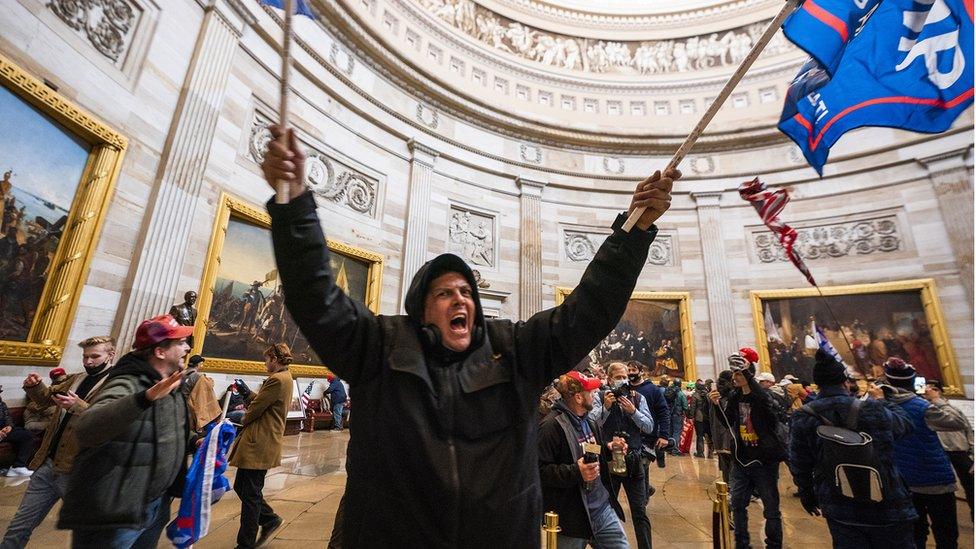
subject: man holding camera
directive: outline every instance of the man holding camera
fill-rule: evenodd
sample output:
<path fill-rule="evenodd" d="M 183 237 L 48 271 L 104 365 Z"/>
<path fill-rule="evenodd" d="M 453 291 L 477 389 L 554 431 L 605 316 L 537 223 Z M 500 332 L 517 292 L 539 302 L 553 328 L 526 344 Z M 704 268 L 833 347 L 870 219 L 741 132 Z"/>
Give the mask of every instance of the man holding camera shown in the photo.
<path fill-rule="evenodd" d="M 721 425 L 731 433 L 733 442 L 732 467 L 730 474 L 730 496 L 737 548 L 750 547 L 747 509 L 754 490 L 758 492 L 763 505 L 763 513 L 765 520 L 765 548 L 774 549 L 781 548 L 783 535 L 778 486 L 780 463 L 786 459 L 786 444 L 777 434 L 777 408 L 768 394 L 755 379 L 758 355 L 754 349 L 744 348 L 727 359 L 735 387 L 725 400 L 721 400 L 719 391 L 713 390 L 708 397 L 717 408 L 717 415 Z"/>
<path fill-rule="evenodd" d="M 590 413 L 595 409 L 594 392 L 601 386 L 598 379 L 585 377 L 577 371 L 571 371 L 558 379 L 555 387 L 562 397 L 554 403 L 552 411 L 539 425 L 539 471 L 545 509 L 554 511 L 559 515 L 561 532 L 558 536 L 558 546 L 562 549 L 583 549 L 588 542 L 597 549 L 613 549 L 630 547 L 621 523 L 624 515 L 616 498 L 610 497 L 612 485 L 606 461 L 614 450 L 627 452 L 628 444 L 623 438 L 614 436 L 611 441 L 604 444 L 606 431 L 602 430 Z"/>
<path fill-rule="evenodd" d="M 607 372 L 610 389 L 601 395 L 602 405 L 595 406 L 591 416 L 601 428 L 603 432 L 624 438 L 627 443 L 628 451 L 626 455 L 626 476 L 610 475 L 611 495 L 615 500 L 622 484 L 627 496 L 639 549 L 649 549 L 651 545 L 651 525 L 646 510 L 648 499 L 646 470 L 641 456 L 642 438 L 651 435 L 654 431 L 654 423 L 646 401 L 635 389 L 628 384 L 629 379 L 627 366 L 619 361 L 609 364 Z"/>

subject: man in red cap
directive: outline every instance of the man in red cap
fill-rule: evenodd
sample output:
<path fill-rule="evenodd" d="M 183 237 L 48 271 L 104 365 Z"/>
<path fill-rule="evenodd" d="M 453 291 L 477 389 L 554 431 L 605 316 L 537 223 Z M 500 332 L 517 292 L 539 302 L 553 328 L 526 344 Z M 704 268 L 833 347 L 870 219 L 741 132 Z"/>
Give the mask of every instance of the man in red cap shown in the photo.
<path fill-rule="evenodd" d="M 550 413 L 539 425 L 539 468 L 545 509 L 554 511 L 559 515 L 561 531 L 558 541 L 558 547 L 583 549 L 588 541 L 596 548 L 623 548 L 629 546 L 621 522 L 624 515 L 616 497 L 611 497 L 612 488 L 606 462 L 614 449 L 627 453 L 627 445 L 624 439 L 616 436 L 604 445 L 605 439 L 598 424 L 590 415 L 594 407 L 594 394 L 601 384 L 598 379 L 586 377 L 575 370 L 559 377 L 555 387 L 561 398 L 556 400 Z"/>
<path fill-rule="evenodd" d="M 78 344 L 82 351 L 84 372 L 66 375 L 63 368 L 52 369 L 49 374 L 52 382 L 50 386 L 46 385 L 36 373 L 29 374 L 24 381 L 23 388 L 30 402 L 39 406 L 54 406 L 56 411 L 49 419 L 40 446 L 35 453 L 29 467 L 34 473 L 14 517 L 11 521 L 0 545 L 0 549 L 22 548 L 26 546 L 34 529 L 41 523 L 59 499 L 63 497 L 78 449 L 74 433 L 75 419 L 87 409 L 89 395 L 94 393 L 105 380 L 115 358 L 115 339 L 109 336 L 98 336 L 85 339 Z"/>
<path fill-rule="evenodd" d="M 748 508 L 753 492 L 757 492 L 762 502 L 765 521 L 765 548 L 776 549 L 782 547 L 783 532 L 778 485 L 780 463 L 786 460 L 786 442 L 783 423 L 786 419 L 783 410 L 756 380 L 758 353 L 752 348 L 745 347 L 727 358 L 735 388 L 728 395 L 722 396 L 717 389 L 709 393 L 709 398 L 716 408 L 715 412 L 721 428 L 728 431 L 732 444 L 732 465 L 730 473 L 730 504 L 734 522 L 736 547 L 749 547 Z"/>
<path fill-rule="evenodd" d="M 186 469 L 186 456 L 193 446 L 187 443 L 191 433 L 186 400 L 179 388 L 183 378 L 182 363 L 189 349 L 186 339 L 193 331 L 193 326 L 181 326 L 171 315 L 161 315 L 142 322 L 137 330 L 133 351 L 122 357 L 109 373 L 106 381 L 93 398 L 89 407 L 76 420 L 75 432 L 79 450 L 68 484 L 58 522 L 58 529 L 72 529 L 72 547 L 76 549 L 92 547 L 119 549 L 134 547 L 154 547 L 168 520 L 172 496 L 180 494 Z"/>

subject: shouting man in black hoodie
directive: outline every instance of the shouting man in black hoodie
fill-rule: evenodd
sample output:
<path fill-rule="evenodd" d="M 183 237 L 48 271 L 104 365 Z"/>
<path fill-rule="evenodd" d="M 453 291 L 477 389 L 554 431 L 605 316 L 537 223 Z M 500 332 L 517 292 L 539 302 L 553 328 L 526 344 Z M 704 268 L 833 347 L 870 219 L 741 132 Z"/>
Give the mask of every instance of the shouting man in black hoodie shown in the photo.
<path fill-rule="evenodd" d="M 347 478 L 342 529 L 342 547 L 454 548 L 539 547 L 542 510 L 536 438 L 538 395 L 553 378 L 571 369 L 612 330 L 624 312 L 657 229 L 651 224 L 669 208 L 672 183 L 681 173 L 655 174 L 637 186 L 630 208 L 648 208 L 631 233 L 620 230 L 626 216 L 620 215 L 574 292 L 559 307 L 543 311 L 522 322 L 484 319 L 475 279 L 469 266 L 456 255 L 443 254 L 425 264 L 414 276 L 405 300 L 406 316 L 378 316 L 341 291 L 329 266 L 329 255 L 312 192 L 302 185 L 305 159 L 292 132 L 287 133 L 287 146 L 277 139 L 285 134 L 280 126 L 271 128 L 274 139 L 262 165 L 267 182 L 291 181 L 289 204 L 269 203 L 274 251 L 289 311 L 320 358 L 350 385 L 357 412 L 347 451 Z"/>

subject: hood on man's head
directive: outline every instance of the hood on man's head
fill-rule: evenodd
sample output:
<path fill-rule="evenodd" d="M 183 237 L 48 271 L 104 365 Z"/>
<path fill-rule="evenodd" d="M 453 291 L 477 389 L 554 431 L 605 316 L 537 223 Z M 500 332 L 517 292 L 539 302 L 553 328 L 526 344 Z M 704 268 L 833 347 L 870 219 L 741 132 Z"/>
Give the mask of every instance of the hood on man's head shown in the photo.
<path fill-rule="evenodd" d="M 455 254 L 444 253 L 425 263 L 414 276 L 406 295 L 404 308 L 407 314 L 418 326 L 423 326 L 423 317 L 425 306 L 425 299 L 431 282 L 443 274 L 454 272 L 461 274 L 471 287 L 473 300 L 475 305 L 475 315 L 470 349 L 478 348 L 483 340 L 485 323 L 477 283 L 472 270 L 464 260 Z"/>

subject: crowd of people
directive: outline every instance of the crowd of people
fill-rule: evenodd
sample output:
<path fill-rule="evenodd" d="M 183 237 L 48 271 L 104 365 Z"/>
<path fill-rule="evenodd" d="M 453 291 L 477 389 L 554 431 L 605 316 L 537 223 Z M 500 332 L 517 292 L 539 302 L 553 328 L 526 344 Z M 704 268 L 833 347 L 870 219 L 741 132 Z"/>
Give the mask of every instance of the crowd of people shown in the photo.
<path fill-rule="evenodd" d="M 695 458 L 717 457 L 722 479 L 729 484 L 733 531 L 737 548 L 749 547 L 748 511 L 752 501 L 762 501 L 765 547 L 782 547 L 783 541 L 779 480 L 782 463 L 786 463 L 798 490 L 793 494 L 810 514 L 825 517 L 835 547 L 925 547 L 930 531 L 938 548 L 958 547 L 956 491 L 961 484 L 971 517 L 973 513 L 973 429 L 965 415 L 943 397 L 941 384 L 933 380 L 917 391 L 915 367 L 896 356 L 885 359 L 882 377 L 869 383 L 860 380 L 836 355 L 818 349 L 812 373 L 814 385 L 804 385 L 792 375 L 778 381 L 769 372 L 758 372 L 758 352 L 746 347 L 728 357 L 728 366 L 713 384 L 711 379 L 692 383 L 663 379 L 657 385 L 650 380 L 650 369 L 615 361 L 605 371 L 571 372 L 558 378 L 543 394 L 540 405 L 540 473 L 546 505 L 558 511 L 562 529 L 560 546 L 627 547 L 617 495 L 621 484 L 627 492 L 638 548 L 650 547 L 650 523 L 645 512 L 650 498 L 648 467 L 655 460 L 662 466 L 665 453 L 682 455 L 690 449 L 692 429 L 695 434 Z M 613 464 L 622 451 L 624 467 L 614 471 Z M 586 460 L 587 442 L 594 444 L 593 458 Z"/>
<path fill-rule="evenodd" d="M 543 508 L 560 516 L 559 547 L 628 548 L 618 494 L 624 488 L 639 548 L 650 548 L 652 526 L 647 515 L 651 463 L 664 468 L 667 453 L 687 453 L 696 430 L 698 460 L 715 454 L 728 481 L 737 547 L 749 547 L 748 509 L 754 497 L 762 500 L 766 547 L 781 547 L 783 532 L 777 481 L 783 461 L 789 465 L 804 509 L 825 516 L 837 547 L 924 546 L 930 526 L 939 547 L 956 547 L 955 475 L 959 474 L 972 506 L 972 427 L 932 386 L 922 399 L 913 392 L 915 370 L 898 356 L 886 360 L 883 379 L 865 387 L 853 382 L 838 359 L 820 351 L 812 370 L 814 387 L 757 373 L 757 352 L 746 347 L 733 354 L 716 381 L 651 380 L 656 371 L 630 356 L 588 374 L 573 369 L 620 323 L 657 232 L 654 222 L 669 208 L 671 188 L 680 171 L 657 172 L 636 186 L 630 211 L 642 211 L 632 231 L 622 230 L 627 214 L 621 214 L 572 293 L 559 305 L 518 322 L 484 318 L 474 271 L 458 256 L 444 253 L 425 263 L 414 276 L 404 298 L 404 315 L 376 315 L 338 287 L 312 192 L 292 184 L 281 203 L 269 202 L 272 238 L 285 305 L 316 354 L 350 385 L 358 413 L 347 447 L 346 487 L 337 512 L 329 547 L 482 548 L 539 546 Z M 31 463 L 24 455 L 15 468 L 34 473 L 0 548 L 21 547 L 60 498 L 59 528 L 72 530 L 72 547 L 155 547 L 169 518 L 172 498 L 182 496 L 188 459 L 214 414 L 213 384 L 195 368 L 184 369 L 191 328 L 164 314 L 140 324 L 132 351 L 118 358 L 111 337 L 82 341 L 85 372 L 59 377 L 49 386 L 33 373 L 22 384 L 30 399 L 44 407 L 57 405 Z M 294 358 L 286 343 L 270 343 L 263 354 L 268 377 L 256 392 L 236 382 L 227 390 L 242 429 L 228 455 L 241 505 L 237 547 L 255 547 L 267 541 L 283 523 L 262 495 L 266 472 L 280 463 L 285 421 L 294 385 L 288 366 Z M 267 182 L 302 180 L 304 157 L 294 133 L 272 125 L 272 140 L 262 166 Z M 13 442 L 16 432 L 2 414 L 1 435 Z"/>

